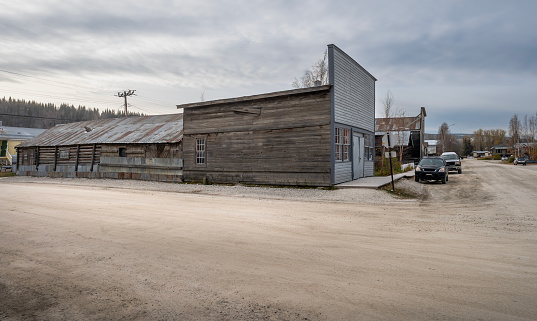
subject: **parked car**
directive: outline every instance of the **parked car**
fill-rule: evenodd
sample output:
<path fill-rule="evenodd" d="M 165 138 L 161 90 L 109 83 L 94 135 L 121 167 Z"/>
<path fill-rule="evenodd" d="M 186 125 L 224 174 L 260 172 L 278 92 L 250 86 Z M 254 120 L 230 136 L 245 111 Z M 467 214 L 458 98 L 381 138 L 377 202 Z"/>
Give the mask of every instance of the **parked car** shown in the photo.
<path fill-rule="evenodd" d="M 444 152 L 440 157 L 444 159 L 446 162 L 447 167 L 448 171 L 452 171 L 455 170 L 460 174 L 462 173 L 461 160 L 458 155 L 454 152 Z"/>
<path fill-rule="evenodd" d="M 514 160 L 514 165 L 519 165 L 517 164 L 526 165 L 527 163 L 527 159 L 523 157 L 519 157 Z"/>
<path fill-rule="evenodd" d="M 502 156 L 501 159 L 503 161 L 507 161 L 508 159 L 508 157 L 506 156 Z"/>
<path fill-rule="evenodd" d="M 416 167 L 415 172 L 415 181 L 418 182 L 421 180 L 438 180 L 445 184 L 448 180 L 448 171 L 447 167 L 446 162 L 442 157 L 432 156 L 427 157 L 423 157 L 420 161 Z"/>

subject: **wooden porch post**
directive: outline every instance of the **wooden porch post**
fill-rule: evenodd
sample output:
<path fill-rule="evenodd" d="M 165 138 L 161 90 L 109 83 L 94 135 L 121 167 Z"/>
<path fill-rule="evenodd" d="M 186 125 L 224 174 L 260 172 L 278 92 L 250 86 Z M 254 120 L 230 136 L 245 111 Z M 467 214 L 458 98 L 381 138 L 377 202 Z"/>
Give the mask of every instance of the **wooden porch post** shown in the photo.
<path fill-rule="evenodd" d="M 54 157 L 54 165 L 53 170 L 55 173 L 57 166 L 57 158 L 58 150 L 58 146 L 55 146 Z"/>
<path fill-rule="evenodd" d="M 80 145 L 79 143 L 77 146 L 76 158 L 75 167 L 75 172 L 78 172 L 79 159 Z"/>
<path fill-rule="evenodd" d="M 93 144 L 92 156 L 91 161 L 90 172 L 93 172 L 94 162 L 95 155 L 96 149 L 96 144 Z"/>

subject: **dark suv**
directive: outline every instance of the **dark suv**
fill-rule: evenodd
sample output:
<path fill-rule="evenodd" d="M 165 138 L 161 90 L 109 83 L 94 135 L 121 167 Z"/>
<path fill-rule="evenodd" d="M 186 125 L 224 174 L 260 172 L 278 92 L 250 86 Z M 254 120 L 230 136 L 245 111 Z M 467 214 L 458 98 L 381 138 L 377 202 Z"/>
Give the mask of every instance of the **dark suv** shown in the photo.
<path fill-rule="evenodd" d="M 440 180 L 444 185 L 448 180 L 448 171 L 445 160 L 443 158 L 435 156 L 436 157 L 426 157 L 422 158 L 416 167 L 415 172 L 415 181 L 418 182 L 421 180 Z"/>
<path fill-rule="evenodd" d="M 460 174 L 462 173 L 461 162 L 461 160 L 458 155 L 454 152 L 444 152 L 440 157 L 444 159 L 446 162 L 447 168 L 450 172 L 455 170 Z"/>

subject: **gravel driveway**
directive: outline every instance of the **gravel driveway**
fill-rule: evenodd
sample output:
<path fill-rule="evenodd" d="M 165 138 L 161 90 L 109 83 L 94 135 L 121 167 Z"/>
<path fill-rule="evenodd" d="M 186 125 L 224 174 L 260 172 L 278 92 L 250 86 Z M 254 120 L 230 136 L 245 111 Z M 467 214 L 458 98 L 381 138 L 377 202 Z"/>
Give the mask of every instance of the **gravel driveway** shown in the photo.
<path fill-rule="evenodd" d="M 0 320 L 389 320 L 535 320 L 537 284 L 537 166 L 511 166 L 491 161 L 463 160 L 463 175 L 452 174 L 447 185 L 402 180 L 395 186 L 420 194 L 418 199 L 403 199 L 379 190 L 335 190 L 175 184 L 128 181 L 13 177 L 0 180 Z"/>

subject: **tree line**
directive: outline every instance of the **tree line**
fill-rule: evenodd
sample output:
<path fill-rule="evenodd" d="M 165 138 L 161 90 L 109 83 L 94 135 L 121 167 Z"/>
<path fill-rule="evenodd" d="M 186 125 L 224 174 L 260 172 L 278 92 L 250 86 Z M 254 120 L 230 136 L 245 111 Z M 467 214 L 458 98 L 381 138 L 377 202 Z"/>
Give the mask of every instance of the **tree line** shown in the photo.
<path fill-rule="evenodd" d="M 449 126 L 445 122 L 439 127 L 437 139 L 443 151 L 454 151 L 459 153 L 464 156 L 471 155 L 472 151 L 487 151 L 496 146 L 504 146 L 509 148 L 511 154 L 517 157 L 525 155 L 537 159 L 537 111 L 535 115 L 525 115 L 522 120 L 516 113 L 510 120 L 508 132 L 502 129 L 479 129 L 474 131 L 472 135 L 459 139 L 454 135 L 450 133 Z"/>
<path fill-rule="evenodd" d="M 96 108 L 88 108 L 84 106 L 76 106 L 63 103 L 58 106 L 51 103 L 43 103 L 21 99 L 14 99 L 10 97 L 7 100 L 4 96 L 0 101 L 0 120 L 3 126 L 47 129 L 59 124 L 84 121 L 111 118 L 124 117 L 125 113 L 119 110 L 106 109 L 102 111 Z M 128 112 L 128 116 L 141 116 L 141 113 Z"/>

